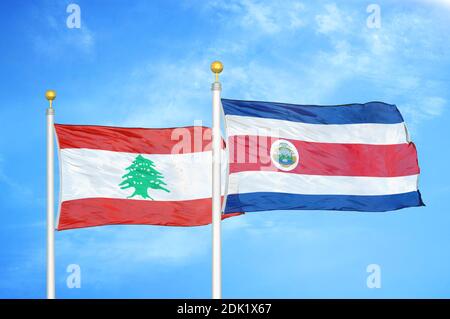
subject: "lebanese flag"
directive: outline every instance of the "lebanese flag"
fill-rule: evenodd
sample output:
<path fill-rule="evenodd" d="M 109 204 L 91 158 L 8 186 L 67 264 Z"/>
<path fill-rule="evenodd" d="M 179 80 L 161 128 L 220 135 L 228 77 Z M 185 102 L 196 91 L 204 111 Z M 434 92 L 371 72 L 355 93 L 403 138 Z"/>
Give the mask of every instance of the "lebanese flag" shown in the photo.
<path fill-rule="evenodd" d="M 211 223 L 212 169 L 211 129 L 204 127 L 187 127 L 162 129 L 128 128 L 96 126 L 66 125 L 54 124 L 59 147 L 61 191 L 60 209 L 57 230 L 63 230 L 104 225 L 131 224 L 178 226 L 197 226 Z M 227 162 L 225 152 L 222 150 L 223 163 Z M 223 165 L 223 176 L 226 176 L 226 165 Z"/>

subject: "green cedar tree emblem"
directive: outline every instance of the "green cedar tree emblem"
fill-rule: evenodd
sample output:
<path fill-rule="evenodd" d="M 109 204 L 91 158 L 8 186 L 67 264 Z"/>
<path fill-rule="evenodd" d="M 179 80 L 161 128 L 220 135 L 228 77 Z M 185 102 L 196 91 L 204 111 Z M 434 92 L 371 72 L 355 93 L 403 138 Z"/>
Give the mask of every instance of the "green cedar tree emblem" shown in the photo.
<path fill-rule="evenodd" d="M 150 160 L 143 157 L 142 155 L 138 155 L 134 160 L 130 166 L 125 169 L 129 172 L 121 177 L 124 179 L 119 185 L 121 189 L 134 188 L 134 191 L 132 195 L 127 198 L 130 198 L 136 196 L 140 196 L 145 199 L 149 198 L 153 200 L 153 198 L 149 196 L 147 192 L 149 188 L 154 189 L 158 189 L 171 192 L 162 185 L 167 185 L 163 180 L 164 176 L 159 172 L 155 168 L 154 162 Z"/>

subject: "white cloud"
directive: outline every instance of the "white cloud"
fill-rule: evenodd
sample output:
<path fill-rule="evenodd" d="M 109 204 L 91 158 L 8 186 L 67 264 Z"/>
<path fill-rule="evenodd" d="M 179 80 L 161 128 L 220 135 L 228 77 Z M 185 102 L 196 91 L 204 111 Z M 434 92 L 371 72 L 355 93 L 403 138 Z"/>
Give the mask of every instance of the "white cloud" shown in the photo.
<path fill-rule="evenodd" d="M 441 97 L 427 97 L 423 100 L 423 104 L 424 112 L 432 117 L 439 116 L 443 113 L 445 107 L 446 107 L 447 103 L 446 99 L 445 99 Z"/>
<path fill-rule="evenodd" d="M 367 92 L 379 92 L 379 99 L 383 99 L 387 102 L 397 104 L 406 115 L 414 128 L 423 120 L 428 120 L 440 115 L 444 112 L 446 103 L 446 94 L 445 85 L 438 79 L 433 79 L 421 66 L 450 63 L 444 52 L 448 52 L 450 46 L 445 39 L 446 35 L 434 21 L 432 16 L 424 15 L 414 10 L 398 12 L 392 11 L 383 15 L 383 26 L 379 29 L 369 29 L 359 25 L 363 20 L 355 13 L 351 16 L 348 9 L 345 14 L 333 4 L 328 7 L 328 14 L 320 14 L 316 17 L 317 25 L 317 32 L 327 35 L 334 50 L 322 51 L 310 66 L 310 71 L 319 75 L 320 83 L 317 90 L 321 87 L 323 92 L 331 92 L 338 89 L 347 82 L 351 83 L 359 79 L 367 82 Z M 306 81 L 311 86 L 315 81 Z"/>
<path fill-rule="evenodd" d="M 415 99 L 411 100 L 407 103 L 402 108 L 404 115 L 408 116 L 412 120 L 411 126 L 414 131 L 416 130 L 417 124 L 424 120 L 429 120 L 436 117 L 441 116 L 445 110 L 448 104 L 447 100 L 441 97 L 433 96 L 422 96 L 418 95 L 420 96 L 415 96 Z"/>
<path fill-rule="evenodd" d="M 191 125 L 195 119 L 203 119 L 209 122 L 210 108 L 209 86 L 212 80 L 209 64 L 215 58 L 225 57 L 225 70 L 222 75 L 224 96 L 232 98 L 279 101 L 308 104 L 336 104 L 365 101 L 355 100 L 364 95 L 368 99 L 375 99 L 397 104 L 401 110 L 409 114 L 408 120 L 416 123 L 442 114 L 447 91 L 439 79 L 433 79 L 422 66 L 431 64 L 441 65 L 449 62 L 445 54 L 450 48 L 444 32 L 433 24 L 433 18 L 416 11 L 384 11 L 382 29 L 368 29 L 365 24 L 366 12 L 364 7 L 358 12 L 332 3 L 325 6 L 308 7 L 296 1 L 279 2 L 236 0 L 229 2 L 209 2 L 203 6 L 207 18 L 216 19 L 218 14 L 224 22 L 217 31 L 214 41 L 197 44 L 202 50 L 193 48 L 175 63 L 166 60 L 141 63 L 126 78 L 122 96 L 127 100 L 117 107 L 126 109 L 129 115 L 119 119 L 112 124 L 155 127 Z M 365 82 L 365 94 L 355 91 L 346 98 L 336 98 L 341 89 L 359 82 Z M 302 38 L 288 32 L 281 32 L 296 24 L 292 17 L 300 18 L 303 32 Z M 434 111 L 414 106 L 430 98 L 434 99 Z M 320 49 L 309 46 L 305 37 L 314 37 L 313 41 L 321 40 Z M 303 19 L 302 11 L 315 18 L 315 24 Z M 266 54 L 259 55 L 254 48 L 264 48 Z"/>
<path fill-rule="evenodd" d="M 64 259 L 71 258 L 77 263 L 81 263 L 87 259 L 94 258 L 101 264 L 120 264 L 127 265 L 131 264 L 138 265 L 144 262 L 151 262 L 177 265 L 187 263 L 196 257 L 207 253 L 209 235 L 206 227 L 195 227 L 191 228 L 152 226 L 106 226 L 102 227 L 72 231 L 65 231 L 57 234 L 58 255 Z"/>
<path fill-rule="evenodd" d="M 26 182 L 12 178 L 5 172 L 4 165 L 4 158 L 0 155 L 0 184 L 6 185 L 6 189 L 9 195 L 9 199 L 20 205 L 26 204 L 27 205 L 32 204 L 36 204 L 40 207 L 44 207 L 44 198 L 41 198 L 36 195 L 32 188 L 28 187 Z"/>
<path fill-rule="evenodd" d="M 450 0 L 418 0 L 421 2 L 429 4 L 437 5 L 442 6 L 448 8 L 450 8 Z"/>
<path fill-rule="evenodd" d="M 324 8 L 326 12 L 316 15 L 315 19 L 318 27 L 317 32 L 326 34 L 334 32 L 344 32 L 349 28 L 347 28 L 351 21 L 352 20 L 350 16 L 346 15 L 334 4 L 327 4 Z"/>
<path fill-rule="evenodd" d="M 304 26 L 305 22 L 302 18 L 304 9 L 304 6 L 301 2 L 293 0 L 275 0 L 269 1 L 259 0 L 234 0 L 232 1 L 218 1 L 208 2 L 207 7 L 210 10 L 219 10 L 219 16 L 226 14 L 232 15 L 233 24 L 237 24 L 248 29 L 255 33 L 271 34 L 275 34 L 285 30 L 295 30 Z M 229 21 L 229 15 L 226 19 Z"/>
<path fill-rule="evenodd" d="M 57 232 L 56 237 L 57 254 L 58 260 L 71 260 L 75 263 L 82 264 L 89 260 L 95 260 L 99 266 L 106 264 L 111 265 L 116 264 L 121 265 L 125 268 L 138 267 L 143 264 L 162 264 L 175 267 L 193 263 L 200 258 L 210 254 L 211 244 L 211 226 L 183 227 L 149 226 L 151 225 L 133 226 L 119 225 L 121 226 L 106 226 Z M 233 237 L 235 232 L 247 231 L 255 226 L 245 221 L 244 216 L 238 216 L 223 221 L 222 226 L 225 236 Z"/>
<path fill-rule="evenodd" d="M 53 57 L 63 56 L 74 50 L 78 53 L 89 55 L 93 53 L 95 48 L 95 37 L 94 33 L 82 18 L 81 28 L 75 28 L 71 29 L 66 26 L 66 16 L 61 16 L 57 13 L 65 13 L 65 8 L 63 4 L 50 3 L 45 6 L 36 8 L 35 17 L 36 22 L 32 21 L 31 23 L 38 23 L 42 25 L 39 29 L 39 33 L 33 29 L 30 30 L 31 40 L 35 51 L 41 54 Z"/>
<path fill-rule="evenodd" d="M 147 64 L 132 71 L 124 88 L 128 96 L 127 108 L 129 109 L 129 116 L 121 119 L 119 124 L 129 126 L 165 127 L 193 125 L 194 120 L 204 119 L 204 110 L 210 106 L 210 97 L 209 92 L 213 76 L 209 68 L 209 62 L 205 59 L 195 60 L 187 57 L 176 62 L 162 61 L 158 63 L 152 62 Z"/>
<path fill-rule="evenodd" d="M 304 25 L 300 17 L 304 6 L 300 3 L 295 1 L 280 1 L 260 2 L 249 0 L 244 0 L 240 2 L 244 8 L 245 12 L 242 18 L 242 23 L 251 28 L 257 27 L 264 32 L 270 34 L 277 33 L 285 29 L 295 29 Z"/>
<path fill-rule="evenodd" d="M 307 4 L 293 0 L 283 1 L 243 0 L 196 2 L 205 13 L 205 17 L 217 22 L 218 28 L 212 41 L 200 42 L 186 50 L 184 57 L 175 62 L 164 60 L 142 62 L 122 78 L 123 101 L 115 99 L 116 107 L 127 111 L 127 115 L 107 124 L 154 127 L 191 125 L 195 119 L 209 119 L 210 100 L 209 89 L 212 78 L 208 64 L 215 58 L 226 57 L 223 76 L 224 93 L 239 98 L 277 100 L 295 103 L 320 104 L 332 97 L 349 81 L 363 80 L 368 82 L 367 92 L 383 91 L 380 98 L 393 98 L 387 102 L 396 103 L 398 99 L 414 99 L 409 90 L 414 90 L 416 100 L 423 99 L 429 96 L 446 99 L 438 80 L 429 81 L 417 63 L 433 60 L 437 63 L 448 60 L 446 54 L 450 49 L 446 36 L 433 21 L 433 17 L 414 10 L 384 10 L 382 15 L 383 23 L 381 29 L 367 29 L 365 21 L 367 15 L 364 5 L 359 12 L 343 4 Z M 83 22 L 81 30 L 71 30 L 47 14 L 47 24 L 54 34 L 49 37 L 36 37 L 35 46 L 42 52 L 57 54 L 72 46 L 81 52 L 90 53 L 95 49 L 95 37 Z M 319 49 L 311 50 L 311 44 L 321 40 Z M 109 86 L 105 86 L 105 95 L 114 90 Z M 349 100 L 336 102 L 348 103 L 354 98 L 349 95 Z M 264 50 L 265 54 L 259 54 L 259 50 Z M 301 33 L 292 32 L 300 29 Z"/>
<path fill-rule="evenodd" d="M 66 50 L 71 50 L 75 49 L 79 52 L 86 54 L 90 54 L 93 52 L 95 45 L 95 38 L 93 32 L 88 27 L 84 26 L 80 29 L 69 29 L 65 30 L 63 25 L 58 28 L 52 28 L 53 31 L 47 34 L 38 34 L 33 37 L 33 41 L 34 49 L 39 53 L 51 56 L 62 56 Z"/>

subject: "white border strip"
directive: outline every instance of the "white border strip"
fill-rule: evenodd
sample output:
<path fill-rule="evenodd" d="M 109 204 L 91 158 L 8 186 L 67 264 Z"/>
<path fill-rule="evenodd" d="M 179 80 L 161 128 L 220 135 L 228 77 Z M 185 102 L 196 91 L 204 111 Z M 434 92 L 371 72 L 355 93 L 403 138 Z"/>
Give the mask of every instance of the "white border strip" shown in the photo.
<path fill-rule="evenodd" d="M 226 115 L 225 118 L 228 137 L 239 135 L 248 135 L 269 136 L 311 142 L 353 144 L 372 144 L 383 145 L 409 143 L 406 131 L 406 127 L 404 123 L 390 124 L 341 124 L 335 125 L 302 123 L 283 120 L 231 115 Z"/>
<path fill-rule="evenodd" d="M 298 194 L 313 195 L 385 195 L 405 193 L 418 190 L 418 175 L 414 175 L 398 177 L 358 177 L 336 176 L 303 175 L 299 174 L 292 174 L 281 172 L 257 171 L 244 171 L 230 174 L 228 195 L 234 194 L 258 192 L 274 192 Z"/>

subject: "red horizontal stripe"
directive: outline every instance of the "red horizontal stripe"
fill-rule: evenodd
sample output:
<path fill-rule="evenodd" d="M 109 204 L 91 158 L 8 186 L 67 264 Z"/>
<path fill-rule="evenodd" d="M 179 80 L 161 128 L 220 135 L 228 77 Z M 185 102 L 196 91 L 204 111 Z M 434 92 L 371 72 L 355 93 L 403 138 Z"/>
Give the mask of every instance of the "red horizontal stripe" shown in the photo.
<path fill-rule="evenodd" d="M 159 129 L 137 128 L 110 127 L 104 126 L 73 125 L 54 124 L 59 144 L 60 149 L 69 148 L 83 148 L 133 153 L 152 154 L 179 154 L 206 151 L 211 150 L 211 129 L 206 127 L 195 127 L 167 128 Z"/>
<path fill-rule="evenodd" d="M 58 230 L 64 230 L 105 225 L 152 225 L 175 226 L 197 226 L 210 224 L 212 219 L 211 212 L 211 199 L 203 199 L 180 201 L 158 201 L 104 198 L 89 198 L 65 201 L 61 205 Z M 240 213 L 223 215 L 222 219 L 234 216 L 240 215 Z"/>
<path fill-rule="evenodd" d="M 347 144 L 321 143 L 308 142 L 286 139 L 295 145 L 299 153 L 299 164 L 295 169 L 286 173 L 291 173 L 311 175 L 350 176 L 394 177 L 419 174 L 419 169 L 415 145 L 411 143 L 407 144 L 385 145 Z M 270 159 L 270 146 L 279 138 L 271 138 L 252 136 L 235 136 L 230 138 L 230 173 L 245 171 L 253 171 L 266 170 L 283 172 L 275 167 Z"/>

